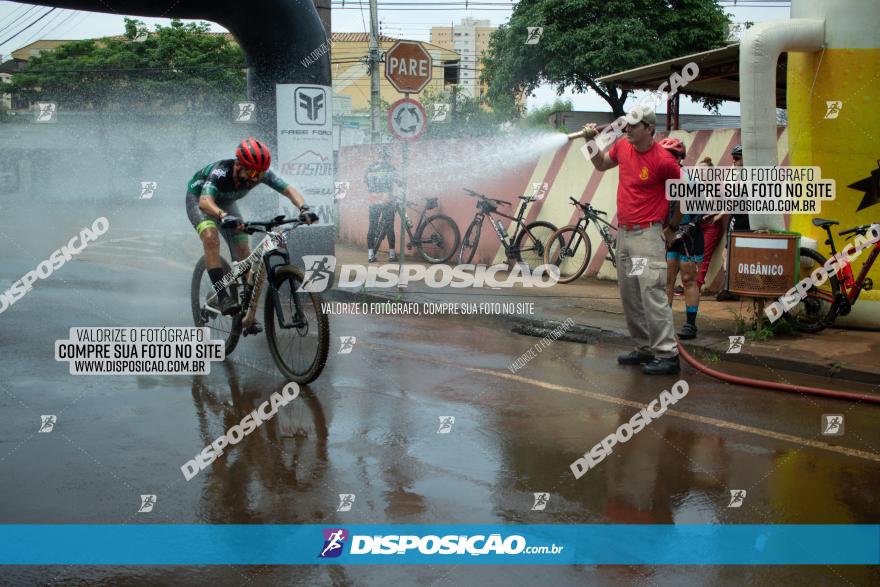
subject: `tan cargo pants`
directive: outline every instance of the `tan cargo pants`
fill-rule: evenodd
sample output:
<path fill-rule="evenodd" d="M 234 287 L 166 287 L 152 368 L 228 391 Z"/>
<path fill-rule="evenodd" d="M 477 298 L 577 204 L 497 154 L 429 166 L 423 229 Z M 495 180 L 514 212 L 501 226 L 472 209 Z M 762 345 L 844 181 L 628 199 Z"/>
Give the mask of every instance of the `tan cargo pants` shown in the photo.
<path fill-rule="evenodd" d="M 632 230 L 619 229 L 617 237 L 617 267 L 619 290 L 628 329 L 639 351 L 652 353 L 659 358 L 677 357 L 678 352 L 671 309 L 668 305 L 665 289 L 666 283 L 666 248 L 661 225 L 655 224 L 647 228 Z"/>

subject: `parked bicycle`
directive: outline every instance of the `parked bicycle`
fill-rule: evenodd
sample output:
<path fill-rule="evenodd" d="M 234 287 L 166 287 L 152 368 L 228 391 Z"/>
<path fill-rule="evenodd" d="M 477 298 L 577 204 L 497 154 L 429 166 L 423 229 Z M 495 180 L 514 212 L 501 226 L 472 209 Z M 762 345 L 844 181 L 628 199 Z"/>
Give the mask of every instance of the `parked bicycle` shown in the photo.
<path fill-rule="evenodd" d="M 798 306 L 784 314 L 800 330 L 810 333 L 816 333 L 833 324 L 838 316 L 849 315 L 861 292 L 873 289 L 873 280 L 866 276 L 880 253 L 880 242 L 872 244 L 862 245 L 862 249 L 873 246 L 873 250 L 865 261 L 859 275 L 855 276 L 851 265 L 846 259 L 846 254 L 839 262 L 840 267 L 834 276 L 829 273 L 829 278 L 820 286 L 815 285 L 807 291 L 807 295 Z M 825 244 L 830 246 L 832 257 L 837 254 L 831 227 L 840 223 L 836 221 L 816 218 L 811 221 L 816 226 L 824 229 L 829 234 Z M 800 255 L 811 260 L 810 272 L 815 268 L 812 263 L 822 266 L 826 263 L 827 259 L 817 251 L 807 248 L 800 248 Z M 855 234 L 865 236 L 872 226 L 868 224 L 838 232 L 839 236 Z"/>
<path fill-rule="evenodd" d="M 587 232 L 590 222 L 595 223 L 599 233 L 607 248 L 608 254 L 607 259 L 616 267 L 615 249 L 616 245 L 616 237 L 611 234 L 611 230 L 617 231 L 617 228 L 599 216 L 607 216 L 606 212 L 593 208 L 590 203 L 582 204 L 576 199 L 569 197 L 571 204 L 579 208 L 581 212 L 581 216 L 576 224 L 563 227 L 556 231 L 550 238 L 551 246 L 546 249 L 544 260 L 545 264 L 554 265 L 559 268 L 560 274 L 559 283 L 568 283 L 580 277 L 588 267 L 592 253 L 591 242 Z"/>
<path fill-rule="evenodd" d="M 302 384 L 309 383 L 318 377 L 326 364 L 329 344 L 329 322 L 321 307 L 321 296 L 315 293 L 299 291 L 304 280 L 304 271 L 291 264 L 286 248 L 288 231 L 308 222 L 305 214 L 317 219 L 313 213 L 306 213 L 296 219 L 285 218 L 282 214 L 267 222 L 248 222 L 243 224 L 243 231 L 248 234 L 265 233 L 266 237 L 247 259 L 230 267 L 225 258 L 221 260 L 229 295 L 241 302 L 241 310 L 234 316 L 225 316 L 220 313 L 217 295 L 206 269 L 204 256 L 195 265 L 191 283 L 191 305 L 195 326 L 211 328 L 211 339 L 224 339 L 226 355 L 232 354 L 243 332 L 254 324 L 260 294 L 265 280 L 269 284 L 264 303 L 264 320 L 270 351 L 278 369 L 292 381 Z"/>
<path fill-rule="evenodd" d="M 504 248 L 508 261 L 524 262 L 533 270 L 544 263 L 544 251 L 549 238 L 556 230 L 555 225 L 544 221 L 537 221 L 524 225 L 523 220 L 528 203 L 540 198 L 534 196 L 518 196 L 522 203 L 515 217 L 498 211 L 499 206 L 509 206 L 510 202 L 491 198 L 466 188 L 463 190 L 478 201 L 476 205 L 478 211 L 463 238 L 458 260 L 459 264 L 470 264 L 474 258 L 480 238 L 483 223 L 487 216 Z M 499 216 L 514 221 L 515 230 L 509 237 L 502 221 L 492 215 Z"/>
<path fill-rule="evenodd" d="M 408 238 L 406 246 L 410 251 L 414 246 L 426 262 L 433 263 L 442 263 L 450 259 L 458 249 L 460 241 L 460 233 L 457 225 L 451 217 L 439 213 L 428 216 L 428 211 L 440 208 L 438 198 L 430 197 L 425 200 L 424 207 L 421 211 L 415 231 L 412 230 L 412 223 L 405 211 L 401 199 L 395 197 L 393 204 L 396 213 L 403 219 Z M 408 201 L 407 208 L 418 210 L 418 205 Z"/>

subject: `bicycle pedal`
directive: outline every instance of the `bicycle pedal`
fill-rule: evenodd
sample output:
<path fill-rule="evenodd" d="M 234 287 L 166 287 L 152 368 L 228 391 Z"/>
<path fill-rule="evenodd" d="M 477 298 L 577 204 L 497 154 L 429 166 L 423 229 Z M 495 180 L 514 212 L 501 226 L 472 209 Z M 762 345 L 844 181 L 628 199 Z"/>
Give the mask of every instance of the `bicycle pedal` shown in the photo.
<path fill-rule="evenodd" d="M 865 291 L 869 291 L 873 289 L 873 280 L 870 278 L 865 278 L 862 288 Z"/>

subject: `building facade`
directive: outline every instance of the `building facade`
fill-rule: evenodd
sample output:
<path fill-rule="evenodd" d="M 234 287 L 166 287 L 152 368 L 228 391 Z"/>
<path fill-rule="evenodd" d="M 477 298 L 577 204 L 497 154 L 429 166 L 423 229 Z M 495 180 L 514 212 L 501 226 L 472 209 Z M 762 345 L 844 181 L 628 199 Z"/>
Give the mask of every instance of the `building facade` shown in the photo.
<path fill-rule="evenodd" d="M 461 56 L 459 80 L 460 91 L 465 95 L 477 99 L 482 97 L 485 89 L 480 81 L 483 64 L 483 54 L 488 51 L 490 34 L 495 31 L 497 27 L 492 27 L 489 20 L 481 20 L 470 18 L 464 18 L 459 25 L 447 27 L 431 27 L 431 43 L 451 50 Z"/>

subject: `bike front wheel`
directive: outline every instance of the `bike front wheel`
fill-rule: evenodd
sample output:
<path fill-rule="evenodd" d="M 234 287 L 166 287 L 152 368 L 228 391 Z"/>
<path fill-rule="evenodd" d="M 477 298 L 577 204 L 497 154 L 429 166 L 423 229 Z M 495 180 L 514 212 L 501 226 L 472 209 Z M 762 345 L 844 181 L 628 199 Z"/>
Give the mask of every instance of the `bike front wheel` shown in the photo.
<path fill-rule="evenodd" d="M 560 271 L 559 283 L 569 283 L 580 277 L 587 269 L 591 256 L 591 243 L 586 232 L 582 227 L 574 225 L 562 227 L 550 236 L 549 243 L 544 252 L 544 263 L 556 266 Z"/>
<path fill-rule="evenodd" d="M 532 271 L 544 263 L 544 253 L 557 229 L 555 225 L 544 221 L 537 221 L 525 226 L 524 230 L 517 235 L 514 244 L 514 252 L 517 262 L 525 262 Z M 560 240 L 557 246 L 561 246 Z"/>
<path fill-rule="evenodd" d="M 230 355 L 236 347 L 242 330 L 242 318 L 240 313 L 234 316 L 225 316 L 220 314 L 217 297 L 211 280 L 206 269 L 205 260 L 203 256 L 196 264 L 193 273 L 191 283 L 191 305 L 193 318 L 195 326 L 210 328 L 210 340 L 224 340 L 226 356 Z M 221 258 L 221 267 L 225 276 L 231 274 L 231 268 L 225 259 Z M 237 296 L 237 290 L 238 282 L 234 282 L 227 289 L 228 295 Z"/>
<path fill-rule="evenodd" d="M 468 264 L 472 263 L 476 253 L 480 238 L 482 223 L 476 220 L 471 223 L 471 224 L 466 232 L 461 244 L 458 259 L 458 264 Z"/>
<path fill-rule="evenodd" d="M 458 249 L 460 242 L 460 234 L 456 223 L 448 216 L 440 214 L 425 218 L 414 238 L 421 256 L 429 263 L 443 263 L 450 259 Z"/>
<path fill-rule="evenodd" d="M 805 298 L 785 314 L 786 318 L 799 330 L 809 333 L 818 333 L 833 322 L 833 301 L 840 292 L 840 285 L 837 277 L 829 274 L 828 279 L 821 285 L 814 285 L 808 290 Z M 825 257 L 813 249 L 801 248 L 800 252 L 802 269 L 811 272 L 827 263 Z M 808 264 L 803 262 L 803 258 L 809 258 Z"/>
<path fill-rule="evenodd" d="M 264 318 L 270 351 L 279 370 L 290 380 L 300 384 L 305 384 L 315 380 L 322 372 L 327 360 L 329 345 L 329 321 L 321 306 L 322 300 L 320 295 L 314 292 L 300 291 L 304 278 L 303 270 L 291 265 L 276 267 L 264 304 Z"/>

